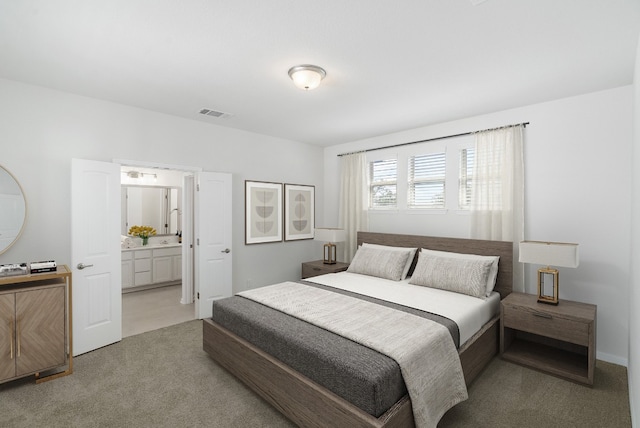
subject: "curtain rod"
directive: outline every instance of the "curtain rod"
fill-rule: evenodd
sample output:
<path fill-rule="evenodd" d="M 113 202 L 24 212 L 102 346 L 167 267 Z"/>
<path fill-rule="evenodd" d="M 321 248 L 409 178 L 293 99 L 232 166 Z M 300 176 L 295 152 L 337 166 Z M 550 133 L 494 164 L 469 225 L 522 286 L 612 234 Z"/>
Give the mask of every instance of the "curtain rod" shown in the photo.
<path fill-rule="evenodd" d="M 420 143 L 435 141 L 445 139 L 463 136 L 470 135 L 481 132 L 491 131 L 501 129 L 522 125 L 524 128 L 531 122 L 524 122 L 522 123 L 508 125 L 487 129 L 477 131 L 473 131 L 451 135 L 438 137 L 422 140 L 381 147 L 350 152 L 338 154 L 339 157 L 357 153 L 363 153 L 391 148 L 399 147 L 409 145 Z"/>

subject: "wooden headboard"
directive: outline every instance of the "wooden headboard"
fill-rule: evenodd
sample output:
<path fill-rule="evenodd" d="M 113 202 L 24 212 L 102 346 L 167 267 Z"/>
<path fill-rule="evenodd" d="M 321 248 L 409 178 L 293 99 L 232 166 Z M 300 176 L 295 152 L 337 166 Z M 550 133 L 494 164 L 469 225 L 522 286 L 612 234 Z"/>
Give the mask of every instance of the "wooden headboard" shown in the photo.
<path fill-rule="evenodd" d="M 492 256 L 500 256 L 497 279 L 494 290 L 500 293 L 502 300 L 513 291 L 513 243 L 509 241 L 495 241 L 453 238 L 434 237 L 370 232 L 358 232 L 357 239 L 357 244 L 367 243 L 392 246 L 418 248 L 424 248 L 433 250 Z"/>

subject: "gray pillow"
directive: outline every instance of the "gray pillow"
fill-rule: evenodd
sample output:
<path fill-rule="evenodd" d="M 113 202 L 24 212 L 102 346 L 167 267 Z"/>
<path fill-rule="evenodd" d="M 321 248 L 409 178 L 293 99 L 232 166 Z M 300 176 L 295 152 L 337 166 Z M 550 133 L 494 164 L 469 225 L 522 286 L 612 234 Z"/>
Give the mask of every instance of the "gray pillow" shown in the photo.
<path fill-rule="evenodd" d="M 409 256 L 409 252 L 401 251 L 395 251 L 363 246 L 358 249 L 347 271 L 352 273 L 356 273 L 398 281 L 402 279 L 402 275 Z"/>
<path fill-rule="evenodd" d="M 416 267 L 409 283 L 411 284 L 425 286 L 465 294 L 484 299 L 486 294 L 486 287 L 489 274 L 493 260 L 476 259 L 478 260 L 447 257 L 441 257 L 429 254 L 423 254 L 421 251 Z"/>

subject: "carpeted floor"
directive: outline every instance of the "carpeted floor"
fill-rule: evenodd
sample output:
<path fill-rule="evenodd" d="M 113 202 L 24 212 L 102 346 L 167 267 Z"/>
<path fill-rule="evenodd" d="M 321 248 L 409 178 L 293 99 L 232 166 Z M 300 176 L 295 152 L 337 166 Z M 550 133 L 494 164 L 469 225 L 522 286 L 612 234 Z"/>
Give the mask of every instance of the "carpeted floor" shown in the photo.
<path fill-rule="evenodd" d="M 289 427 L 293 425 L 233 377 L 214 363 L 202 349 L 201 321 L 191 321 L 185 323 L 126 338 L 119 343 L 74 358 L 74 374 L 38 385 L 30 378 L 0 385 L 0 427 Z M 504 362 L 497 357 L 469 389 L 470 399 L 455 407 L 444 416 L 438 427 L 617 427 L 631 427 L 630 418 L 626 368 L 598 361 L 594 389 L 588 388 Z"/>

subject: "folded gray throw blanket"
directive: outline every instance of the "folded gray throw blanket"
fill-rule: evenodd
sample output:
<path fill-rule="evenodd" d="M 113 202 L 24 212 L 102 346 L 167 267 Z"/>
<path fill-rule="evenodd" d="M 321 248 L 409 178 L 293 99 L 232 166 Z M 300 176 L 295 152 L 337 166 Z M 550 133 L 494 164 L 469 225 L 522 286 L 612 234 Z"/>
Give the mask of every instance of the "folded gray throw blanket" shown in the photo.
<path fill-rule="evenodd" d="M 369 302 L 329 291 L 292 282 L 286 282 L 239 293 L 243 297 L 253 300 L 360 343 L 392 358 L 398 362 L 411 399 L 416 427 L 434 428 L 447 410 L 468 397 L 459 357 L 448 330 L 436 322 Z"/>

